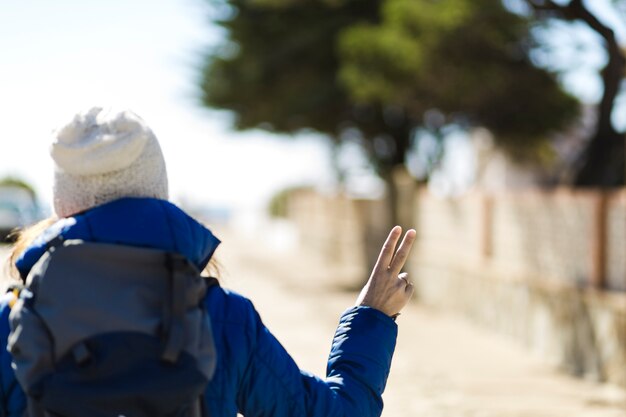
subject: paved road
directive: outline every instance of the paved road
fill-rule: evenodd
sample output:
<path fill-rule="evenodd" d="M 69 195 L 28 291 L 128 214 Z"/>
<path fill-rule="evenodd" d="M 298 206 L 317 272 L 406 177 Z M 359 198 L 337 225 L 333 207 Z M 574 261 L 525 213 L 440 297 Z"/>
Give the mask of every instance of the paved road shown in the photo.
<path fill-rule="evenodd" d="M 472 325 L 462 318 L 425 308 L 414 303 L 399 317 L 400 333 L 392 370 L 385 395 L 384 417 L 626 417 L 626 392 L 618 388 L 572 378 L 558 372 L 529 354 L 516 344 L 483 329 Z M 223 285 L 233 288 L 251 298 L 268 326 L 302 367 L 323 376 L 331 339 L 339 314 L 354 301 L 355 295 L 337 290 L 335 273 L 311 254 L 272 249 L 272 244 L 254 239 L 243 239 L 227 232 L 217 233 L 224 241 L 217 254 L 223 266 L 221 275 Z M 0 248 L 0 259 L 7 253 Z"/>

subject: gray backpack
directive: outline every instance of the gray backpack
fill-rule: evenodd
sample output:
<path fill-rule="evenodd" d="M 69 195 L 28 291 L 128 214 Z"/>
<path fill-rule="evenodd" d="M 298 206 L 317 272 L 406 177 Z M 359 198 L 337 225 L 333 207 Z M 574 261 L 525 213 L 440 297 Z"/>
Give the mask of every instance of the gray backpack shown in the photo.
<path fill-rule="evenodd" d="M 51 247 L 33 267 L 10 315 L 11 332 L 8 347 L 12 355 L 16 376 L 28 399 L 28 416 L 36 417 L 197 417 L 202 415 L 204 391 L 215 370 L 216 354 L 209 318 L 204 306 L 206 290 L 217 281 L 201 277 L 197 269 L 184 256 L 159 250 L 117 245 L 68 240 Z"/>

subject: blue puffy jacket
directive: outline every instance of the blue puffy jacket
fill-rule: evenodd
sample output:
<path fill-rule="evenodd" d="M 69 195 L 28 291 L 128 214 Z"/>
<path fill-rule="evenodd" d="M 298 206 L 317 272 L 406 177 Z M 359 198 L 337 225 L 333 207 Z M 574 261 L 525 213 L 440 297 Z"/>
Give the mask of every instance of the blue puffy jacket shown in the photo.
<path fill-rule="evenodd" d="M 379 311 L 368 307 L 354 307 L 343 313 L 334 337 L 328 362 L 326 379 L 322 379 L 300 370 L 293 360 L 262 322 L 250 301 L 235 293 L 220 287 L 212 287 L 207 293 L 205 301 L 211 320 L 218 356 L 216 372 L 205 393 L 208 412 L 211 417 L 234 417 L 238 412 L 246 416 L 290 417 L 301 416 L 328 417 L 357 417 L 380 416 L 383 406 L 381 397 L 389 371 L 397 333 L 397 326 L 393 320 Z M 60 235 L 65 239 L 81 239 L 94 242 L 117 243 L 176 251 L 186 256 L 201 269 L 205 267 L 219 242 L 209 231 L 171 203 L 153 199 L 126 198 L 97 207 L 77 216 L 61 220 L 44 232 L 21 257 L 16 265 L 24 277 L 44 252 L 47 242 Z M 0 416 L 21 416 L 25 407 L 25 397 L 13 374 L 10 355 L 4 347 L 0 352 Z M 8 318 L 9 313 L 8 298 L 4 297 L 0 302 L 0 344 L 6 346 L 9 331 Z"/>

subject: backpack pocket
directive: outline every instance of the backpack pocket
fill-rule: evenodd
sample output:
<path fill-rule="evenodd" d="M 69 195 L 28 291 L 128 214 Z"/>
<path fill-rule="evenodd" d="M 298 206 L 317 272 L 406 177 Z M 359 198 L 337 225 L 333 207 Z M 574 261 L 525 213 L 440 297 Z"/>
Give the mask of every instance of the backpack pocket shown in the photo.
<path fill-rule="evenodd" d="M 33 396 L 34 402 L 53 416 L 74 417 L 196 417 L 200 400 L 209 379 L 200 371 L 196 359 L 184 350 L 173 364 L 162 359 L 162 342 L 158 338 L 138 333 L 120 332 L 100 335 L 81 342 L 56 364 L 56 370 L 39 381 L 38 395 Z"/>

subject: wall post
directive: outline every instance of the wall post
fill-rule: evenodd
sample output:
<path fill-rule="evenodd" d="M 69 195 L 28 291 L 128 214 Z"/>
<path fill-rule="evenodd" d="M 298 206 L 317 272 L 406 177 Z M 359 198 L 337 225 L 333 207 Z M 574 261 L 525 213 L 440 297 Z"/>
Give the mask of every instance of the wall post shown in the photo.
<path fill-rule="evenodd" d="M 493 196 L 487 194 L 483 194 L 482 199 L 482 208 L 481 213 L 482 217 L 481 222 L 481 238 L 480 257 L 483 262 L 487 262 L 492 257 L 493 251 L 493 216 L 494 200 Z"/>
<path fill-rule="evenodd" d="M 593 223 L 592 236 L 590 240 L 591 246 L 591 270 L 589 284 L 592 288 L 603 289 L 606 287 L 606 272 L 607 250 L 607 193 L 603 191 L 598 191 L 593 193 Z"/>

